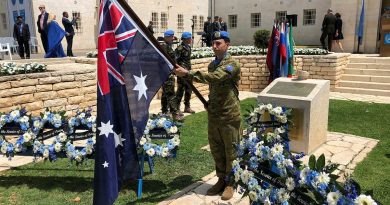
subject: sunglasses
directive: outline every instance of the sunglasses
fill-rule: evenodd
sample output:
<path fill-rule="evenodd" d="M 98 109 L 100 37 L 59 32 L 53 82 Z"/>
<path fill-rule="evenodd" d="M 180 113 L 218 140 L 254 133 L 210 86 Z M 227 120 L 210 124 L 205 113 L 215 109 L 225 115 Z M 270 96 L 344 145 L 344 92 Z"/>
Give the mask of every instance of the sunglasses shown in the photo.
<path fill-rule="evenodd" d="M 39 7 L 39 9 L 45 9 L 45 7 Z"/>

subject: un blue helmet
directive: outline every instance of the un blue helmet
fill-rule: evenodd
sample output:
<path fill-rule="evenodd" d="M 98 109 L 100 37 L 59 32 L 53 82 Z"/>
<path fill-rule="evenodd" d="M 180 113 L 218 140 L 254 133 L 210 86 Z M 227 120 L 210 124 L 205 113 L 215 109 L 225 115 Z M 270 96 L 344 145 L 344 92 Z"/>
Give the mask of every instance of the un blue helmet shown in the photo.
<path fill-rule="evenodd" d="M 174 31 L 172 30 L 168 30 L 164 32 L 164 37 L 169 37 L 174 36 Z"/>
<path fill-rule="evenodd" d="M 214 32 L 212 36 L 212 40 L 216 40 L 223 39 L 230 42 L 230 37 L 228 32 L 226 31 L 218 31 Z"/>
<path fill-rule="evenodd" d="M 181 38 L 182 39 L 188 39 L 192 38 L 192 34 L 189 32 L 183 32 Z"/>

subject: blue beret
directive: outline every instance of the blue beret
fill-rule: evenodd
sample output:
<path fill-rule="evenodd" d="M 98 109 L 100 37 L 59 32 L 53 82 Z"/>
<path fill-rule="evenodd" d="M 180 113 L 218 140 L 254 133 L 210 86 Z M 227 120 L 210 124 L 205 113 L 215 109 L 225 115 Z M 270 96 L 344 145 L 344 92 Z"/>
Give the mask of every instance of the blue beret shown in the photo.
<path fill-rule="evenodd" d="M 174 31 L 172 30 L 168 30 L 164 32 L 164 37 L 167 37 L 174 36 Z"/>
<path fill-rule="evenodd" d="M 221 39 L 230 40 L 229 33 L 225 31 L 218 31 L 214 32 L 214 33 L 212 37 L 212 40 L 217 40 Z"/>
<path fill-rule="evenodd" d="M 187 39 L 192 38 L 192 34 L 189 32 L 183 32 L 181 38 L 183 39 Z"/>

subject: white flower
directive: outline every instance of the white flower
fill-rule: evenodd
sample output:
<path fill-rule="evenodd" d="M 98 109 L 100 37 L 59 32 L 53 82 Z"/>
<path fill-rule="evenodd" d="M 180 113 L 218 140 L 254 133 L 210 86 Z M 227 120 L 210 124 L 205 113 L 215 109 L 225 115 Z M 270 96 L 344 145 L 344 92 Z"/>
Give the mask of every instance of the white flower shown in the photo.
<path fill-rule="evenodd" d="M 249 138 L 256 138 L 257 135 L 256 132 L 252 132 L 249 134 Z"/>
<path fill-rule="evenodd" d="M 86 153 L 89 155 L 93 153 L 93 150 L 91 146 L 87 146 L 86 149 Z"/>
<path fill-rule="evenodd" d="M 311 168 L 306 167 L 301 171 L 300 176 L 301 180 L 305 181 L 308 173 L 309 173 L 310 169 Z"/>
<path fill-rule="evenodd" d="M 253 177 L 254 173 L 253 175 L 253 172 L 246 170 L 244 170 L 241 175 L 241 179 L 244 184 L 247 184 L 250 178 Z"/>
<path fill-rule="evenodd" d="M 232 167 L 239 167 L 240 165 L 240 160 L 235 159 L 232 163 Z"/>
<path fill-rule="evenodd" d="M 151 157 L 155 155 L 155 150 L 152 148 L 148 149 L 146 152 L 150 157 L 151 155 Z"/>
<path fill-rule="evenodd" d="M 272 104 L 267 104 L 266 107 L 267 110 L 270 111 L 271 111 L 273 107 Z"/>
<path fill-rule="evenodd" d="M 249 197 L 251 200 L 252 201 L 257 201 L 258 197 L 257 199 L 257 193 L 254 191 L 250 191 L 249 193 Z"/>
<path fill-rule="evenodd" d="M 169 133 L 177 133 L 178 129 L 176 126 L 171 126 L 169 129 Z"/>
<path fill-rule="evenodd" d="M 22 150 L 21 151 L 21 146 L 15 146 L 15 152 L 21 152 Z"/>
<path fill-rule="evenodd" d="M 363 195 L 363 194 L 359 196 L 355 199 L 354 204 L 357 205 L 377 205 L 377 203 L 370 197 L 372 196 Z"/>
<path fill-rule="evenodd" d="M 96 132 L 96 124 L 94 123 L 92 127 L 92 131 L 95 132 Z"/>
<path fill-rule="evenodd" d="M 167 119 L 163 117 L 161 118 L 157 121 L 157 126 L 161 128 L 163 127 L 166 120 Z"/>
<path fill-rule="evenodd" d="M 180 143 L 180 138 L 178 137 L 174 137 L 172 140 L 173 144 L 176 146 L 178 146 Z"/>
<path fill-rule="evenodd" d="M 25 143 L 28 143 L 32 138 L 31 134 L 27 132 L 28 133 L 24 133 L 23 135 L 23 138 Z"/>
<path fill-rule="evenodd" d="M 61 115 L 59 114 L 55 114 L 53 117 L 53 121 L 61 121 Z"/>
<path fill-rule="evenodd" d="M 162 150 L 161 156 L 163 157 L 167 157 L 169 153 L 169 149 L 166 147 L 165 146 Z"/>
<path fill-rule="evenodd" d="M 75 160 L 78 162 L 82 162 L 83 158 L 82 154 L 78 153 L 77 154 L 75 157 Z"/>
<path fill-rule="evenodd" d="M 264 200 L 263 204 L 264 202 L 264 205 L 271 205 L 271 203 L 268 197 Z"/>
<path fill-rule="evenodd" d="M 94 123 L 96 120 L 96 116 L 92 116 L 88 118 L 87 121 L 90 122 Z"/>
<path fill-rule="evenodd" d="M 140 145 L 144 145 L 147 141 L 148 140 L 144 137 L 142 137 L 140 141 Z"/>
<path fill-rule="evenodd" d="M 247 136 L 247 131 L 248 133 L 247 129 L 244 129 L 243 132 L 244 137 L 246 134 Z"/>
<path fill-rule="evenodd" d="M 65 142 L 67 139 L 67 135 L 65 133 L 61 132 L 58 136 L 59 136 L 60 142 Z"/>
<path fill-rule="evenodd" d="M 147 127 L 144 131 L 144 135 L 148 135 L 149 133 L 149 129 Z"/>
<path fill-rule="evenodd" d="M 4 142 L 6 143 L 3 143 L 2 147 L 1 145 L 1 152 L 4 154 L 6 154 L 7 150 L 8 143 Z"/>
<path fill-rule="evenodd" d="M 271 112 L 273 115 L 280 115 L 282 112 L 283 111 L 281 107 L 279 106 L 277 107 L 272 109 Z"/>
<path fill-rule="evenodd" d="M 235 181 L 238 182 L 240 180 L 242 172 L 243 172 L 242 168 L 238 168 L 236 172 L 234 173 Z"/>
<path fill-rule="evenodd" d="M 337 192 L 329 192 L 327 195 L 327 203 L 330 205 L 336 205 L 340 196 L 341 195 Z"/>
<path fill-rule="evenodd" d="M 60 152 L 62 147 L 61 143 L 55 143 L 54 148 L 56 152 Z"/>
<path fill-rule="evenodd" d="M 285 131 L 284 127 L 280 127 L 275 130 L 275 134 L 281 134 L 285 132 Z"/>
<path fill-rule="evenodd" d="M 279 199 L 281 202 L 286 201 L 290 198 L 290 196 L 286 191 L 284 188 L 280 188 L 282 189 L 279 189 L 279 191 L 278 195 Z"/>
<path fill-rule="evenodd" d="M 278 116 L 277 118 L 279 122 L 283 123 L 287 123 L 287 117 L 285 116 Z"/>
<path fill-rule="evenodd" d="M 266 135 L 266 141 L 272 141 L 273 138 L 275 138 L 275 134 L 270 132 L 269 131 Z"/>
<path fill-rule="evenodd" d="M 24 116 L 18 120 L 22 123 L 25 123 L 29 121 L 29 117 L 27 116 Z"/>
<path fill-rule="evenodd" d="M 260 114 L 264 114 L 265 111 L 267 107 L 266 105 L 260 105 L 258 113 Z"/>
<path fill-rule="evenodd" d="M 80 119 L 86 118 L 85 117 L 85 113 L 83 112 L 79 114 L 78 117 Z"/>
<path fill-rule="evenodd" d="M 44 149 L 43 156 L 44 158 L 48 158 L 49 156 L 49 150 L 48 149 Z"/>
<path fill-rule="evenodd" d="M 20 113 L 19 110 L 15 110 L 10 113 L 11 120 L 15 119 L 16 118 L 20 117 Z"/>
<path fill-rule="evenodd" d="M 93 144 L 96 144 L 96 137 L 95 134 L 92 138 Z"/>
<path fill-rule="evenodd" d="M 281 143 L 277 143 L 274 145 L 275 146 L 271 148 L 271 152 L 272 156 L 276 156 L 274 155 L 279 154 L 283 152 L 283 145 L 279 144 Z"/>
<path fill-rule="evenodd" d="M 42 126 L 42 122 L 39 120 L 35 120 L 33 124 L 34 127 L 37 128 L 41 128 Z"/>
<path fill-rule="evenodd" d="M 329 174 L 324 172 L 321 172 L 317 178 L 317 180 L 316 178 L 317 183 L 323 183 L 328 184 L 330 180 Z"/>
<path fill-rule="evenodd" d="M 287 160 L 283 160 L 285 161 L 283 162 L 285 167 L 293 167 L 294 166 L 292 160 L 290 159 L 285 159 Z"/>
<path fill-rule="evenodd" d="M 293 178 L 289 177 L 286 179 L 286 186 L 289 191 L 292 191 L 295 187 L 295 183 Z"/>

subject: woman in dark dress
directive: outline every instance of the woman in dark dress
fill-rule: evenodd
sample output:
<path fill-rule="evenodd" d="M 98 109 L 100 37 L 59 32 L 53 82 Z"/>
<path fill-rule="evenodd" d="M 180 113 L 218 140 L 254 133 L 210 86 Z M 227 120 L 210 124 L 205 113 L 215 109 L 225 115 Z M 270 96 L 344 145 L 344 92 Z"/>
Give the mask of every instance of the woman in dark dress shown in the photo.
<path fill-rule="evenodd" d="M 336 16 L 335 27 L 335 34 L 333 39 L 335 43 L 336 44 L 337 44 L 342 52 L 344 52 L 344 50 L 343 48 L 340 40 L 344 39 L 342 31 L 342 22 L 341 15 L 338 13 L 336 13 L 335 16 Z"/>

